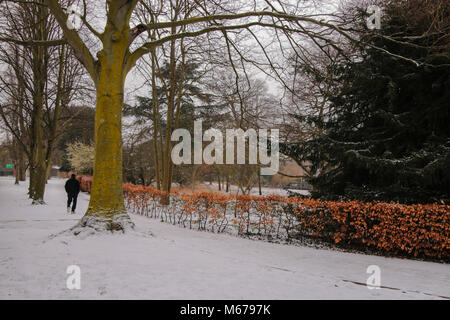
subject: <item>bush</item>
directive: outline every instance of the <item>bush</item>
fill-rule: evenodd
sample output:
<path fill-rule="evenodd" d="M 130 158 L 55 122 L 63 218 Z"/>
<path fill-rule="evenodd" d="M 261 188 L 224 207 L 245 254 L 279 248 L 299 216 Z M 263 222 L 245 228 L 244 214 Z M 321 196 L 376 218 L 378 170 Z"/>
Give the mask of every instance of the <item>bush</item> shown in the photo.
<path fill-rule="evenodd" d="M 254 196 L 240 195 L 236 196 L 212 193 L 199 193 L 189 194 L 171 193 L 171 204 L 167 206 L 160 205 L 159 202 L 164 193 L 153 188 L 128 184 L 124 184 L 124 193 L 127 207 L 137 213 L 186 227 L 215 232 L 226 232 L 241 235 L 255 235 L 269 238 L 290 239 L 297 236 L 310 237 L 329 242 L 350 249 L 366 250 L 371 249 L 383 254 L 438 259 L 449 260 L 450 244 L 450 206 L 441 204 L 411 205 L 378 202 L 366 203 L 358 201 L 326 201 L 298 198 L 289 198 L 278 196 Z"/>

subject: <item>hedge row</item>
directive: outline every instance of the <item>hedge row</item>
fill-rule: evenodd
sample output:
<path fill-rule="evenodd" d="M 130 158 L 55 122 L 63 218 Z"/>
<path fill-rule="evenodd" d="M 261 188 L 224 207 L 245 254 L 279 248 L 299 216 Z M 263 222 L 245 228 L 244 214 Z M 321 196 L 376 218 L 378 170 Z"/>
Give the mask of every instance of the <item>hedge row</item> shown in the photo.
<path fill-rule="evenodd" d="M 82 191 L 91 193 L 92 177 L 92 176 L 81 175 L 77 175 L 76 178 L 80 183 L 80 187 Z"/>
<path fill-rule="evenodd" d="M 368 249 L 377 251 L 383 254 L 449 260 L 450 256 L 450 206 L 441 204 L 407 205 L 393 203 L 349 201 L 325 201 L 292 197 L 231 195 L 212 193 L 183 194 L 174 192 L 170 194 L 170 206 L 160 205 L 161 198 L 168 195 L 151 187 L 124 184 L 124 195 L 127 207 L 135 213 L 191 228 L 216 232 L 223 232 L 246 236 L 252 235 L 261 236 L 271 239 L 313 238 L 336 244 L 342 247 L 364 250 Z M 90 192 L 92 181 L 91 176 L 77 176 L 83 191 Z"/>
<path fill-rule="evenodd" d="M 450 260 L 450 206 L 438 204 L 416 205 L 405 205 L 392 203 L 349 201 L 324 201 L 300 198 L 288 198 L 280 196 L 265 196 L 228 195 L 212 193 L 202 193 L 190 194 L 170 193 L 170 206 L 160 205 L 161 198 L 167 195 L 151 187 L 138 186 L 124 183 L 124 193 L 127 207 L 137 213 L 186 227 L 217 232 L 235 233 L 239 235 L 257 235 L 269 238 L 283 238 L 288 239 L 300 237 L 315 238 L 336 244 L 343 247 L 363 250 L 370 249 L 384 254 Z"/>

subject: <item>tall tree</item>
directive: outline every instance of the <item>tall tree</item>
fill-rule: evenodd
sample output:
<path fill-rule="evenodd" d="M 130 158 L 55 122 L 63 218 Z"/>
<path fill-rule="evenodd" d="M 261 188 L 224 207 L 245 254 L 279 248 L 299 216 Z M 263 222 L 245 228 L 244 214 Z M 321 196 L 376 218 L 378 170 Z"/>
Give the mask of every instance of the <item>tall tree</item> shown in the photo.
<path fill-rule="evenodd" d="M 80 76 L 81 65 L 73 58 L 72 50 L 61 41 L 51 40 L 60 36 L 61 32 L 55 20 L 49 13 L 43 0 L 33 2 L 13 4 L 2 3 L 2 13 L 6 19 L 2 21 L 1 35 L 8 35 L 7 44 L 0 48 L 0 62 L 7 67 L 7 72 L 0 75 L 0 81 L 4 88 L 1 95 L 7 98 L 7 103 L 2 104 L 0 111 L 3 121 L 15 138 L 17 149 L 17 161 L 19 172 L 24 172 L 23 153 L 27 156 L 30 175 L 29 194 L 35 204 L 43 203 L 46 182 L 51 166 L 51 161 L 59 131 L 58 124 L 61 112 L 71 99 Z"/>
<path fill-rule="evenodd" d="M 180 61 L 176 69 L 175 76 L 176 81 L 171 82 L 170 63 L 166 62 L 160 68 L 158 64 L 157 78 L 159 82 L 155 82 L 151 89 L 151 97 L 138 96 L 136 106 L 125 108 L 125 114 L 134 116 L 138 122 L 145 121 L 146 125 L 144 130 L 148 130 L 149 126 L 153 129 L 152 136 L 152 141 L 156 149 L 153 153 L 156 173 L 156 184 L 159 189 L 169 192 L 172 183 L 173 169 L 171 159 L 166 162 L 161 155 L 166 150 L 167 136 L 171 137 L 167 123 L 171 122 L 172 131 L 178 128 L 183 128 L 189 130 L 193 135 L 193 124 L 196 119 L 217 110 L 219 106 L 210 105 L 211 101 L 210 95 L 202 87 L 201 80 L 205 73 L 200 64 L 193 61 Z M 168 113 L 170 93 L 170 86 L 174 86 L 177 94 L 174 103 L 175 109 L 170 119 Z M 172 141 L 169 141 L 168 151 L 172 151 Z M 167 165 L 169 165 L 168 171 L 161 170 Z M 153 96 L 157 96 L 157 101 L 154 101 Z M 162 183 L 166 180 L 166 184 Z"/>
<path fill-rule="evenodd" d="M 330 99 L 330 112 L 321 126 L 324 130 L 323 134 L 309 141 L 304 145 L 302 157 L 314 161 L 323 160 L 332 168 L 311 181 L 317 187 L 316 194 L 321 197 L 410 202 L 450 201 L 450 177 L 448 169 L 450 165 L 450 130 L 448 124 L 450 120 L 449 104 L 450 98 L 450 5 L 448 1 L 427 1 L 409 0 L 404 2 L 394 1 L 385 4 L 382 28 L 379 33 L 365 35 L 374 46 L 384 48 L 390 52 L 421 62 L 420 66 L 399 59 L 368 46 L 360 47 L 359 58 L 338 64 L 334 70 L 337 80 L 337 92 Z"/>

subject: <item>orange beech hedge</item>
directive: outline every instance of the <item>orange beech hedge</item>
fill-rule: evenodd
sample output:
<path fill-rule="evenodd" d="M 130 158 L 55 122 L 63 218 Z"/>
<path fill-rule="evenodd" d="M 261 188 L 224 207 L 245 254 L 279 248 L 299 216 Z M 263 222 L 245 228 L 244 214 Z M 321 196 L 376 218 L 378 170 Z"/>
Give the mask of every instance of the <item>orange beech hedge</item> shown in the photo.
<path fill-rule="evenodd" d="M 159 202 L 164 193 L 154 188 L 129 184 L 123 184 L 126 205 L 132 212 L 186 227 L 215 232 L 224 232 L 247 236 L 260 236 L 269 239 L 292 239 L 311 238 L 333 243 L 341 247 L 362 250 L 370 249 L 388 255 L 392 255 L 450 260 L 450 206 L 441 204 L 411 205 L 378 202 L 366 203 L 358 201 L 325 201 L 293 197 L 289 198 L 275 195 L 265 196 L 232 195 L 213 193 L 205 193 L 183 194 L 175 192 L 170 194 L 171 202 L 169 206 L 162 206 Z"/>
<path fill-rule="evenodd" d="M 90 192 L 91 190 L 92 180 L 92 176 L 80 175 L 79 175 L 75 177 L 80 183 L 80 187 L 82 191 L 91 193 Z"/>
<path fill-rule="evenodd" d="M 450 206 L 437 204 L 417 205 L 405 205 L 393 203 L 383 203 L 379 202 L 367 203 L 356 201 L 342 201 L 338 202 L 297 199 L 293 198 L 286 200 L 294 204 L 294 211 L 299 218 L 300 228 L 308 230 L 323 239 L 362 249 L 366 247 L 385 253 L 418 257 L 427 257 L 448 260 L 450 251 Z"/>

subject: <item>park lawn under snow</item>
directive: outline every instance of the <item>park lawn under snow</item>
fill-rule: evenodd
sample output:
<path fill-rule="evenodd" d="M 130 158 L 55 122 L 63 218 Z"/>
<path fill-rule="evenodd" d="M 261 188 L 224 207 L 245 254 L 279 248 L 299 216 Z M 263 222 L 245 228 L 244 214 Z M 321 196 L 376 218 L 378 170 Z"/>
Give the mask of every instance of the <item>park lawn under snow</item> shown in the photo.
<path fill-rule="evenodd" d="M 13 179 L 1 177 L 0 182 L 0 299 L 255 299 L 437 299 L 450 297 L 450 266 L 446 264 L 365 255 L 322 249 L 276 244 L 245 239 L 223 234 L 215 234 L 185 229 L 132 214 L 137 230 L 126 234 L 100 235 L 76 237 L 67 233 L 59 234 L 75 224 L 87 207 L 89 194 L 80 193 L 77 214 L 71 215 L 66 213 L 65 202 L 64 181 L 53 178 L 48 183 L 45 197 L 46 205 L 32 206 L 26 195 L 26 184 L 14 185 Z M 378 265 L 381 269 L 381 289 L 369 290 L 366 286 L 356 283 L 366 283 L 367 277 L 366 270 L 369 265 Z M 78 265 L 81 269 L 81 290 L 66 289 L 67 270 L 68 265 Z"/>

